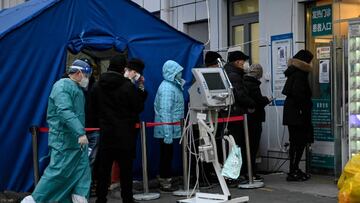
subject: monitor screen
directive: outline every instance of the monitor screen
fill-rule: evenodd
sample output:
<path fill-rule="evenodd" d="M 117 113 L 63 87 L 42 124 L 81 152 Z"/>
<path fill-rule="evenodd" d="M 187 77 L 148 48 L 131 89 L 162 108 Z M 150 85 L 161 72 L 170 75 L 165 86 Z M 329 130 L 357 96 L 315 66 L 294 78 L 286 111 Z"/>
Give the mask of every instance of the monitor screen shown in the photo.
<path fill-rule="evenodd" d="M 221 90 L 226 89 L 221 76 L 219 72 L 215 72 L 211 73 L 202 73 L 203 76 L 206 82 L 209 89 L 210 90 Z"/>

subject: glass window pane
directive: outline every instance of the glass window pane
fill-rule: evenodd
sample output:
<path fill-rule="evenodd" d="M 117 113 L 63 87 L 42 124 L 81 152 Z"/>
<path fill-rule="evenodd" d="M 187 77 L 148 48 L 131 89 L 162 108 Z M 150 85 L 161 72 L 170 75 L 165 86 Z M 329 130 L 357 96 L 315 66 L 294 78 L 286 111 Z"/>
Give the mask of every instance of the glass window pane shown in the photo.
<path fill-rule="evenodd" d="M 242 25 L 238 25 L 240 26 L 234 26 L 233 29 L 233 41 L 232 45 L 243 45 L 244 41 L 244 26 Z"/>
<path fill-rule="evenodd" d="M 233 15 L 236 16 L 244 14 L 258 12 L 259 10 L 258 0 L 243 0 L 235 2 L 234 2 L 232 7 L 233 9 Z"/>
<path fill-rule="evenodd" d="M 251 55 L 252 63 L 259 63 L 259 23 L 252 23 L 251 26 L 251 42 L 252 40 L 251 47 Z"/>

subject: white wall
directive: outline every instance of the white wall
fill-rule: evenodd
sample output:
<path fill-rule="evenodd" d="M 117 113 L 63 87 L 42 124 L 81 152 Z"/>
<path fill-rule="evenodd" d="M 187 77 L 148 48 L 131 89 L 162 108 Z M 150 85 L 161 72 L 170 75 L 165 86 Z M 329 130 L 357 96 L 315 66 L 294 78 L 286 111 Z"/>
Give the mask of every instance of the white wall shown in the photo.
<path fill-rule="evenodd" d="M 190 34 L 195 32 L 190 32 L 188 25 L 199 22 L 204 23 L 204 21 L 208 21 L 208 9 L 206 4 L 206 0 L 133 0 L 133 1 L 146 9 L 151 12 L 156 12 L 160 11 L 161 19 L 168 23 L 175 28 L 185 33 Z M 208 25 L 208 30 L 210 30 L 210 42 L 207 49 L 214 50 L 216 51 L 224 47 L 227 47 L 227 0 L 208 0 L 209 11 L 210 15 L 210 25 Z M 168 4 L 169 8 L 165 5 Z M 204 32 L 203 30 L 200 32 Z"/>
<path fill-rule="evenodd" d="M 0 10 L 6 8 L 14 7 L 15 6 L 21 3 L 25 2 L 25 0 L 0 0 Z"/>

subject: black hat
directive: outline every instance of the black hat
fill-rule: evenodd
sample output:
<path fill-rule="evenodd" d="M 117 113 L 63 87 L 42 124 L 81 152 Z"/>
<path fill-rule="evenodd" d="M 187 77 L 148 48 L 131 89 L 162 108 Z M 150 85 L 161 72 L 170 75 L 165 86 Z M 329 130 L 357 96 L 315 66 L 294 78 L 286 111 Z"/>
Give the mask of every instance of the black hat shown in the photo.
<path fill-rule="evenodd" d="M 307 63 L 310 63 L 313 58 L 313 54 L 309 51 L 307 50 L 303 50 L 303 49 L 299 51 L 293 56 L 294 59 L 298 59 Z"/>
<path fill-rule="evenodd" d="M 212 51 L 208 51 L 205 55 L 205 65 L 208 66 L 214 65 L 218 63 L 217 60 L 218 58 L 222 59 L 221 55 L 219 53 Z"/>
<path fill-rule="evenodd" d="M 134 70 L 142 75 L 143 74 L 143 70 L 145 66 L 142 60 L 134 58 L 134 59 L 129 60 L 128 64 L 128 68 Z"/>
<path fill-rule="evenodd" d="M 228 55 L 228 60 L 229 62 L 233 62 L 237 60 L 243 60 L 245 61 L 249 59 L 249 56 L 245 55 L 243 52 L 239 51 L 232 51 L 234 52 L 229 52 Z"/>
<path fill-rule="evenodd" d="M 108 69 L 108 70 L 117 72 L 121 73 L 124 72 L 124 68 L 125 68 L 127 64 L 127 60 L 124 54 L 119 54 L 114 56 L 110 59 L 110 63 Z"/>

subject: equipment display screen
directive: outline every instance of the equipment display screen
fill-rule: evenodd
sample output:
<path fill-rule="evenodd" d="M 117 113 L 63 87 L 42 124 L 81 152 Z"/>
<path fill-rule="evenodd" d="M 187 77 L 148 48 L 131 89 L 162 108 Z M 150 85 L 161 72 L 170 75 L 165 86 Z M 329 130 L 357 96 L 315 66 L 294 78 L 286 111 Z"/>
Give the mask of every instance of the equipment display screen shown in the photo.
<path fill-rule="evenodd" d="M 216 72 L 214 73 L 202 73 L 203 76 L 206 82 L 209 89 L 210 90 L 221 90 L 226 89 L 221 76 L 220 77 L 220 73 Z"/>

